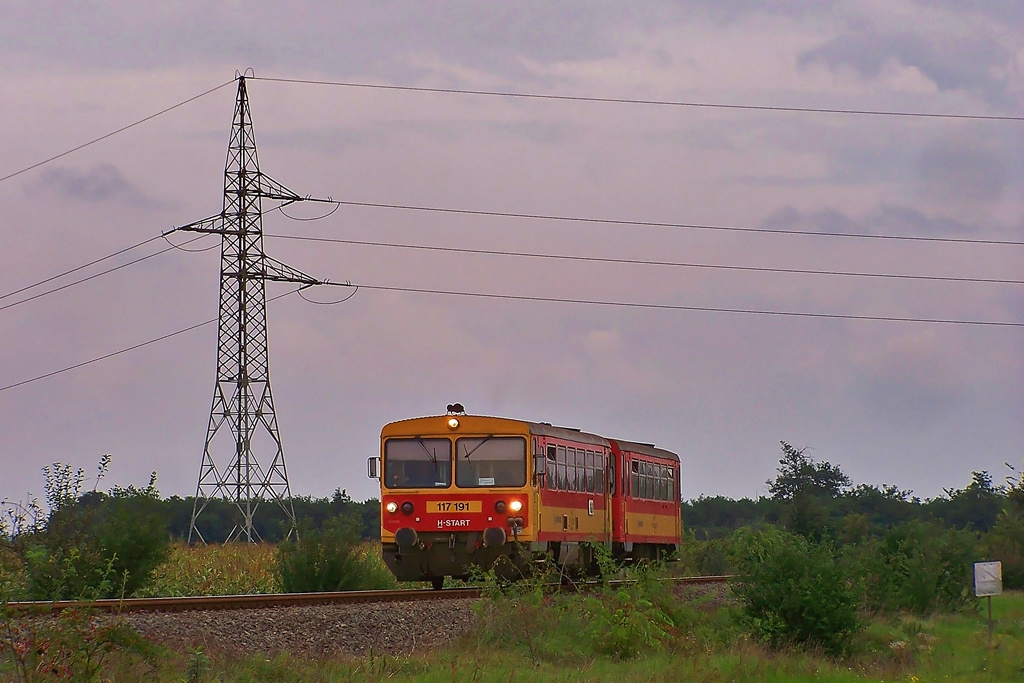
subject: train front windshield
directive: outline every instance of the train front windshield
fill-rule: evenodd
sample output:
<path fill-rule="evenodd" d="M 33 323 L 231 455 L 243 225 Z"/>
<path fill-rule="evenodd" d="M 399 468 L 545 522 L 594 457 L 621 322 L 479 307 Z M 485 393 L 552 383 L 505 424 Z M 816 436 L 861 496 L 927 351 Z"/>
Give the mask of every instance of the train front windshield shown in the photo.
<path fill-rule="evenodd" d="M 388 488 L 446 488 L 451 486 L 452 480 L 451 458 L 452 442 L 444 438 L 393 438 L 386 441 L 384 457 L 384 482 Z"/>
<path fill-rule="evenodd" d="M 455 483 L 458 488 L 521 487 L 526 484 L 526 440 L 521 437 L 488 437 L 458 437 L 454 442 L 455 461 L 454 465 Z M 452 484 L 452 459 L 453 441 L 445 438 L 390 438 L 385 443 L 383 470 L 385 486 L 390 489 L 449 488 Z"/>
<path fill-rule="evenodd" d="M 456 440 L 456 485 L 461 488 L 492 487 L 523 487 L 526 482 L 526 440 L 520 437 L 497 437 L 491 436 L 479 438 L 460 438 Z"/>

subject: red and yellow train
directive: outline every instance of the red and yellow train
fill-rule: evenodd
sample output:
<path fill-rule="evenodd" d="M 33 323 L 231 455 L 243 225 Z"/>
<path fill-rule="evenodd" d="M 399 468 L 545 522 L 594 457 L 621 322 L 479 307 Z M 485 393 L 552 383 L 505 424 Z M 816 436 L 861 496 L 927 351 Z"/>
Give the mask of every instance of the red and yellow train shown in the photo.
<path fill-rule="evenodd" d="M 624 560 L 656 559 L 674 552 L 680 543 L 680 459 L 675 453 L 646 444 L 611 439 L 573 429 L 506 418 L 466 415 L 457 403 L 444 415 L 403 420 L 386 425 L 381 432 L 381 455 L 369 461 L 370 476 L 381 480 L 381 537 L 384 562 L 400 581 L 429 581 L 439 589 L 446 577 L 465 578 L 473 565 L 513 577 L 540 558 L 549 557 L 561 565 L 592 569 L 594 544 L 603 543 L 615 557 Z"/>

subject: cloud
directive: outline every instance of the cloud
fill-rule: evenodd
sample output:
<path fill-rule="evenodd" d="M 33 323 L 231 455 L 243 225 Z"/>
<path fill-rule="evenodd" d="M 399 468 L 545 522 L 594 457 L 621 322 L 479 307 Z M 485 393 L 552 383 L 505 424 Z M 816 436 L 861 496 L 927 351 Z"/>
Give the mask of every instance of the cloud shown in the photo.
<path fill-rule="evenodd" d="M 1001 155 L 972 141 L 945 139 L 924 150 L 919 160 L 919 171 L 924 193 L 927 197 L 978 204 L 994 203 L 1001 199 L 1008 180 L 1008 171 Z"/>
<path fill-rule="evenodd" d="M 834 70 L 849 68 L 865 78 L 880 78 L 891 64 L 915 68 L 942 91 L 963 90 L 997 104 L 1010 104 L 1007 79 L 994 74 L 1013 58 L 1013 51 L 1002 44 L 993 32 L 972 22 L 954 23 L 951 17 L 944 26 L 930 26 L 928 32 L 880 29 L 873 21 L 858 18 L 851 21 L 845 31 L 800 54 L 797 65 L 804 67 L 820 64 Z"/>
<path fill-rule="evenodd" d="M 886 203 L 882 203 L 868 214 L 866 221 L 871 227 L 871 231 L 878 234 L 931 235 L 964 235 L 978 232 L 976 227 L 951 218 L 939 216 L 931 217 L 912 207 Z"/>
<path fill-rule="evenodd" d="M 45 170 L 39 180 L 28 186 L 29 194 L 39 193 L 48 194 L 90 202 L 112 202 L 140 208 L 158 208 L 162 204 L 151 198 L 124 177 L 118 167 L 108 164 L 102 164 L 86 170 L 63 167 Z"/>
<path fill-rule="evenodd" d="M 966 388 L 966 382 L 960 375 L 957 365 L 932 332 L 894 338 L 877 351 L 862 360 L 859 377 L 856 383 L 858 393 L 870 412 L 879 419 L 905 428 L 922 429 L 942 421 L 958 404 Z"/>
<path fill-rule="evenodd" d="M 760 227 L 770 229 L 798 230 L 811 233 L 839 233 L 859 235 L 891 234 L 896 235 L 964 235 L 978 232 L 976 227 L 945 216 L 930 216 L 913 207 L 883 202 L 858 220 L 835 208 L 826 208 L 809 212 L 803 212 L 791 206 L 784 206 L 766 216 L 761 222 Z"/>
<path fill-rule="evenodd" d="M 813 233 L 830 233 L 865 234 L 870 233 L 867 226 L 852 219 L 838 210 L 828 208 L 806 213 L 802 212 L 791 206 L 785 206 L 764 217 L 761 223 L 761 227 L 767 229 L 797 230 Z"/>

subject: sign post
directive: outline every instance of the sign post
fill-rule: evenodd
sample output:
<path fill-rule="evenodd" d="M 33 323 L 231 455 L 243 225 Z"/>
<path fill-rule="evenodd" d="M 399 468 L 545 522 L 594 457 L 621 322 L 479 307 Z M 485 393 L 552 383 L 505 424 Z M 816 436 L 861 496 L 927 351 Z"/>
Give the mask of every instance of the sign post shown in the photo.
<path fill-rule="evenodd" d="M 986 597 L 987 601 L 988 621 L 988 644 L 991 649 L 993 628 L 991 596 L 1002 594 L 1001 562 L 995 561 L 993 562 L 979 562 L 974 564 L 975 593 L 977 597 Z"/>

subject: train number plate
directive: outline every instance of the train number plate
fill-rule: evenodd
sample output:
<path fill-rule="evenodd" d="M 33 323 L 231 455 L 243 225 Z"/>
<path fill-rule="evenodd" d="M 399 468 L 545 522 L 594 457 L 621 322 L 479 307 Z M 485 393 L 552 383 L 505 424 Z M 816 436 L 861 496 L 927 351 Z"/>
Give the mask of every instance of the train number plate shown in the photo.
<path fill-rule="evenodd" d="M 480 500 L 472 501 L 427 501 L 426 508 L 428 513 L 438 514 L 449 513 L 481 513 L 482 505 Z"/>

